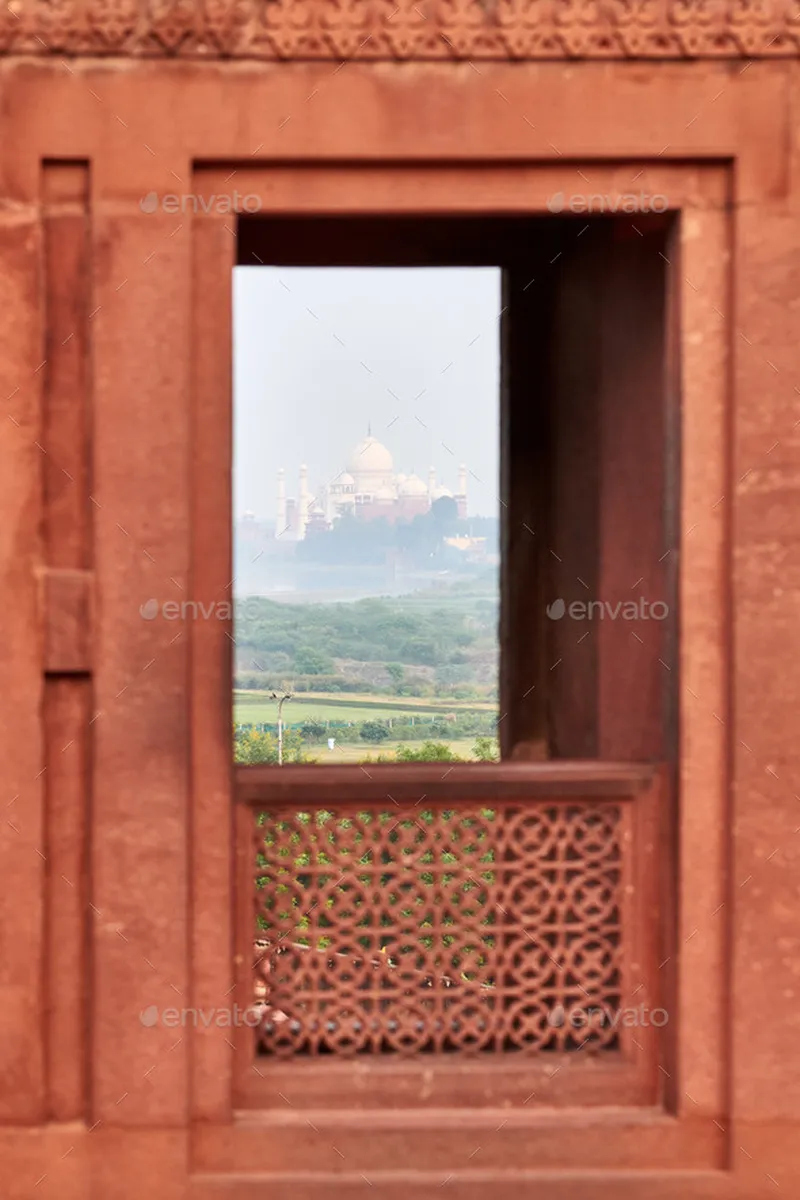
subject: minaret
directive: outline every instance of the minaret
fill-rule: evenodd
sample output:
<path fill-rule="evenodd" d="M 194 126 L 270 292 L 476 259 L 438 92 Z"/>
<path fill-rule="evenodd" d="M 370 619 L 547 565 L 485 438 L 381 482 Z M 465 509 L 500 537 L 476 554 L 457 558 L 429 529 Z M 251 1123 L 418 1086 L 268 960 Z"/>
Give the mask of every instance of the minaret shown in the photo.
<path fill-rule="evenodd" d="M 298 516 L 298 539 L 304 539 L 309 517 L 309 511 L 311 503 L 311 498 L 308 487 L 308 470 L 307 465 L 303 464 L 300 469 L 299 511 Z"/>
<path fill-rule="evenodd" d="M 278 472 L 277 485 L 277 511 L 275 533 L 276 538 L 281 537 L 286 532 L 287 522 L 287 514 L 285 484 L 285 472 L 284 468 L 280 468 Z"/>
<path fill-rule="evenodd" d="M 436 477 L 435 468 L 431 466 L 428 473 L 428 491 L 429 497 L 432 501 L 436 485 Z"/>
<path fill-rule="evenodd" d="M 467 515 L 467 469 L 466 464 L 461 463 L 459 467 L 457 493 L 456 498 L 459 518 L 465 519 Z"/>

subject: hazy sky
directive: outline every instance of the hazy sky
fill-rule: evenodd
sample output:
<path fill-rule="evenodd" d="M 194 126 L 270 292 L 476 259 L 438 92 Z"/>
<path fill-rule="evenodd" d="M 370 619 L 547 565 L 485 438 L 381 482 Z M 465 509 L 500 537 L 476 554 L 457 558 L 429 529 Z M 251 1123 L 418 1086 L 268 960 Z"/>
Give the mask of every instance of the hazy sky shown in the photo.
<path fill-rule="evenodd" d="M 367 424 L 393 454 L 395 471 L 420 475 L 426 483 L 429 466 L 436 467 L 437 481 L 455 491 L 459 462 L 468 464 L 469 514 L 497 515 L 499 455 L 499 350 L 500 272 L 493 269 L 333 269 L 246 267 L 234 271 L 234 508 L 237 518 L 250 509 L 261 519 L 274 520 L 277 468 L 285 467 L 287 496 L 297 497 L 299 464 L 307 463 L 312 493 L 344 470 L 351 448 L 367 433 Z"/>

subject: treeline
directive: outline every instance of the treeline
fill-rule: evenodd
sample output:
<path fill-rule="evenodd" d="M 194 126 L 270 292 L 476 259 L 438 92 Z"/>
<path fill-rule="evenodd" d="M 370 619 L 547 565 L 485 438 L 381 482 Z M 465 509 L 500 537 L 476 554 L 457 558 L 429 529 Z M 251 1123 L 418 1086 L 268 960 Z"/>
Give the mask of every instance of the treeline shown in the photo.
<path fill-rule="evenodd" d="M 431 679 L 411 670 L 398 684 L 389 674 L 393 664 L 386 662 L 385 683 L 372 683 L 358 676 L 339 674 L 312 676 L 298 676 L 288 663 L 281 671 L 238 671 L 234 680 L 234 688 L 247 691 L 281 691 L 289 686 L 294 695 L 412 696 L 425 700 L 469 700 L 492 701 L 498 698 L 497 685 L 481 683 L 466 663 L 455 667 L 439 667 Z"/>
<path fill-rule="evenodd" d="M 289 605 L 251 596 L 236 614 L 237 688 L 276 689 L 290 679 L 294 692 L 351 692 L 422 696 L 446 693 L 456 697 L 459 688 L 469 693 L 478 683 L 491 687 L 494 683 L 498 610 L 489 579 L 482 592 L 471 597 L 454 591 L 399 598 L 366 599 L 350 603 Z M 358 669 L 358 664 L 370 664 L 371 672 Z"/>
<path fill-rule="evenodd" d="M 429 666 L 464 663 L 469 651 L 482 639 L 496 640 L 496 604 L 480 601 L 471 609 L 460 611 L 444 604 L 439 608 L 421 607 L 412 612 L 398 600 L 388 598 L 366 599 L 350 603 L 293 605 L 279 603 L 263 598 L 250 598 L 241 619 L 237 615 L 236 640 L 240 648 L 267 656 L 282 656 L 300 676 L 333 675 L 333 658 Z"/>
<path fill-rule="evenodd" d="M 447 544 L 446 538 L 461 535 L 485 538 L 487 553 L 496 554 L 499 542 L 499 521 L 495 518 L 459 518 L 455 501 L 447 496 L 434 501 L 429 511 L 406 521 L 391 522 L 382 517 L 366 521 L 352 515 L 339 517 L 328 530 L 310 528 L 306 537 L 297 547 L 297 561 L 318 564 L 360 566 L 379 565 L 394 557 L 410 568 L 457 569 L 464 564 L 463 553 Z"/>
<path fill-rule="evenodd" d="M 369 718 L 355 722 L 328 720 L 307 720 L 295 723 L 285 722 L 284 729 L 299 736 L 305 744 L 323 744 L 330 736 L 343 743 L 363 741 L 374 743 L 390 741 L 415 741 L 421 738 L 454 740 L 480 736 L 496 737 L 498 721 L 497 714 L 492 712 L 456 713 L 453 718 L 446 719 L 436 714 L 409 714 L 408 718 Z M 236 729 L 277 736 L 277 723 L 241 723 Z"/>
<path fill-rule="evenodd" d="M 495 738 L 484 736 L 475 738 L 470 758 L 465 758 L 455 753 L 448 744 L 430 739 L 413 746 L 397 745 L 394 753 L 387 753 L 385 749 L 375 757 L 367 753 L 361 762 L 459 762 L 474 761 L 493 762 L 499 760 L 498 742 Z M 235 762 L 247 765 L 265 764 L 274 766 L 279 760 L 278 739 L 274 734 L 240 726 L 235 729 Z M 300 734 L 296 730 L 284 734 L 282 749 L 282 760 L 283 764 L 314 763 L 318 761 L 310 754 Z"/>
<path fill-rule="evenodd" d="M 285 688 L 290 677 L 292 693 L 297 695 L 340 694 L 410 697 L 428 699 L 478 700 L 487 701 L 497 699 L 497 686 L 479 684 L 477 680 L 470 680 L 467 670 L 438 670 L 431 679 L 411 672 L 398 683 L 390 674 L 392 664 L 386 664 L 386 683 L 374 683 L 357 676 L 331 675 L 298 676 L 288 667 L 282 672 L 241 671 L 236 674 L 234 687 L 241 690 L 277 691 Z"/>
<path fill-rule="evenodd" d="M 292 672 L 292 693 L 297 694 L 328 694 L 332 693 L 369 694 L 385 695 L 387 689 L 370 682 L 337 674 L 299 675 Z M 287 671 L 291 666 L 287 663 L 283 673 L 264 671 L 241 671 L 236 674 L 235 685 L 236 689 L 253 690 L 280 690 L 284 685 Z"/>

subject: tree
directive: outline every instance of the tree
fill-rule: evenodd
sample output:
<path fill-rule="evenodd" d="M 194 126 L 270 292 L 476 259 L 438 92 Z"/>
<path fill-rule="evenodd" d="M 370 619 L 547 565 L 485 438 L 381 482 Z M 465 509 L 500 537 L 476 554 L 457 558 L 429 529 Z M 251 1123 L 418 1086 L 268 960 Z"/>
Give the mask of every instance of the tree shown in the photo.
<path fill-rule="evenodd" d="M 313 647 L 301 646 L 295 651 L 295 669 L 299 674 L 314 675 L 321 675 L 333 673 L 333 663 L 331 658 Z"/>
<path fill-rule="evenodd" d="M 401 663 L 387 663 L 386 668 L 395 689 L 399 689 L 404 680 L 405 670 Z"/>
<path fill-rule="evenodd" d="M 432 666 L 436 665 L 439 657 L 436 644 L 431 640 L 423 638 L 412 638 L 400 647 L 400 652 L 405 660 L 411 664 Z"/>
<path fill-rule="evenodd" d="M 458 509 L 456 501 L 451 497 L 443 496 L 432 503 L 430 513 L 434 523 L 442 528 L 442 530 L 449 533 L 458 520 Z"/>
<path fill-rule="evenodd" d="M 235 730 L 235 762 L 243 764 L 278 764 L 278 741 L 275 735 L 254 729 L 240 728 Z M 304 754 L 302 737 L 295 731 L 286 731 L 283 738 L 283 763 L 307 763 L 315 761 Z"/>
<path fill-rule="evenodd" d="M 364 721 L 361 726 L 360 735 L 363 740 L 374 743 L 385 741 L 389 736 L 389 732 L 386 726 L 379 721 Z"/>

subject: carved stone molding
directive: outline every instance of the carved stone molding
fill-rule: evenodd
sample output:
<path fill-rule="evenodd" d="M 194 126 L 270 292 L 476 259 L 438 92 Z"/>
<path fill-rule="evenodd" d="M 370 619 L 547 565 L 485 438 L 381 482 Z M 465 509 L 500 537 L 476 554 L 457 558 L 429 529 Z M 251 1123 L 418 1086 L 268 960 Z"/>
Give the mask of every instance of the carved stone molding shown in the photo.
<path fill-rule="evenodd" d="M 800 56 L 800 3 L 796 0 L 0 0 L 0 54 L 215 58 L 294 60 L 498 60 L 674 58 L 752 58 Z"/>

